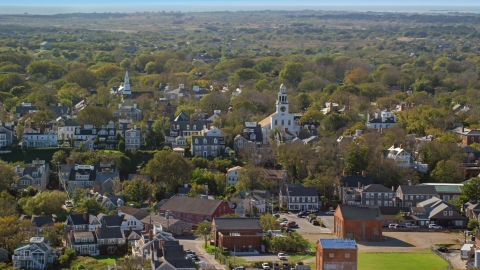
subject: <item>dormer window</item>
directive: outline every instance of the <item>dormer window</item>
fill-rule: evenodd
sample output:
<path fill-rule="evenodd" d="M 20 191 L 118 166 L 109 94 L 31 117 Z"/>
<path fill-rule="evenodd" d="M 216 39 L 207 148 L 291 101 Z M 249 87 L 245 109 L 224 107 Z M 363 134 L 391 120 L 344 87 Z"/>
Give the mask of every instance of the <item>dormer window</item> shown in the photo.
<path fill-rule="evenodd" d="M 199 143 L 198 139 L 195 139 L 195 144 L 198 144 Z"/>
<path fill-rule="evenodd" d="M 96 134 L 97 130 L 95 129 L 93 129 L 92 132 L 92 134 Z"/>
<path fill-rule="evenodd" d="M 109 134 L 110 132 L 110 135 L 114 135 L 114 130 L 110 130 Z"/>
<path fill-rule="evenodd" d="M 80 129 L 77 129 L 76 132 L 76 134 L 80 134 Z"/>
<path fill-rule="evenodd" d="M 190 128 L 190 125 L 187 125 L 187 130 L 191 129 Z"/>
<path fill-rule="evenodd" d="M 217 138 L 215 138 L 214 141 L 215 144 L 219 143 L 218 142 Z"/>
<path fill-rule="evenodd" d="M 205 137 L 203 140 L 203 144 L 207 144 L 207 139 Z"/>
<path fill-rule="evenodd" d="M 256 136 L 253 132 L 250 136 L 250 140 L 256 140 Z"/>
<path fill-rule="evenodd" d="M 180 127 L 181 126 L 177 125 L 177 129 L 180 129 Z"/>
<path fill-rule="evenodd" d="M 203 125 L 203 129 L 206 129 L 206 125 Z"/>
<path fill-rule="evenodd" d="M 196 125 L 193 125 L 193 130 L 196 130 Z"/>

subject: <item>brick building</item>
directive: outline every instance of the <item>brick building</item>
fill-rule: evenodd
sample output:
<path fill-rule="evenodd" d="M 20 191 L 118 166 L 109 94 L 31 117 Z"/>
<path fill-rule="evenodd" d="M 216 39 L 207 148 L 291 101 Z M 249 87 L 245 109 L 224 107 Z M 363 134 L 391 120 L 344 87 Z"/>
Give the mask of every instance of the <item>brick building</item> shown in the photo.
<path fill-rule="evenodd" d="M 255 250 L 260 251 L 261 249 L 261 240 L 263 235 L 257 233 L 262 233 L 263 229 L 259 218 L 214 218 L 212 222 L 212 230 L 215 235 L 215 241 L 220 249 L 227 248 L 228 250 L 247 251 Z"/>
<path fill-rule="evenodd" d="M 212 221 L 214 217 L 219 217 L 228 214 L 233 214 L 234 212 L 225 201 L 186 197 L 182 196 L 174 196 L 159 208 L 159 213 L 165 214 L 168 210 L 170 217 L 195 224 L 205 221 Z"/>
<path fill-rule="evenodd" d="M 336 210 L 334 216 L 334 234 L 339 238 L 345 239 L 366 240 L 374 240 L 382 238 L 382 217 L 378 208 L 372 208 L 353 205 L 339 205 Z"/>
<path fill-rule="evenodd" d="M 319 270 L 342 269 L 343 270 L 357 270 L 357 258 L 358 249 L 355 240 L 339 239 L 319 239 L 316 244 L 316 269 Z"/>

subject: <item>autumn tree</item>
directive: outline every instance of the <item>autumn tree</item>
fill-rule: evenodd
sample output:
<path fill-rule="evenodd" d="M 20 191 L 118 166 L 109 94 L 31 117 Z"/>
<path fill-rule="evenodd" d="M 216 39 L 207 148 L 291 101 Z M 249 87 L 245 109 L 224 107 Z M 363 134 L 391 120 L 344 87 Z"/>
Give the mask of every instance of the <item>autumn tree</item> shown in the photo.
<path fill-rule="evenodd" d="M 47 123 L 53 119 L 55 119 L 55 115 L 54 112 L 48 109 L 44 109 L 36 112 L 32 115 L 32 120 L 35 121 L 36 126 L 38 127 L 42 127 L 46 125 Z"/>
<path fill-rule="evenodd" d="M 346 75 L 345 83 L 350 84 L 348 83 L 357 84 L 369 82 L 370 78 L 370 76 L 368 72 L 364 69 L 360 67 L 357 68 L 348 73 L 347 77 Z"/>
<path fill-rule="evenodd" d="M 220 110 L 223 112 L 227 111 L 227 110 L 229 106 L 229 97 L 224 93 L 220 92 L 216 91 L 218 92 L 213 92 L 202 97 L 200 101 L 200 105 L 202 109 L 203 112 L 209 113 L 213 113 L 214 110 Z"/>

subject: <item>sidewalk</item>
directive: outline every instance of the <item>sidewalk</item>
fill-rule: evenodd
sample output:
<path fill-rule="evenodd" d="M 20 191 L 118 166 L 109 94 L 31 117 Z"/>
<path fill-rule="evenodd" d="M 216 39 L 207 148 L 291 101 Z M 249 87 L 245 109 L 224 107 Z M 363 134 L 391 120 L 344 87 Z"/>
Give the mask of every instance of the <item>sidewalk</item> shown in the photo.
<path fill-rule="evenodd" d="M 215 260 L 214 255 L 212 255 L 208 254 L 204 249 L 203 250 L 202 243 L 198 243 L 197 245 L 197 249 L 202 256 L 207 260 L 209 264 L 214 266 L 214 269 L 219 270 L 224 270 L 226 269 L 224 265 L 220 264 L 219 262 Z M 207 270 L 214 270 L 212 269 L 204 269 Z"/>

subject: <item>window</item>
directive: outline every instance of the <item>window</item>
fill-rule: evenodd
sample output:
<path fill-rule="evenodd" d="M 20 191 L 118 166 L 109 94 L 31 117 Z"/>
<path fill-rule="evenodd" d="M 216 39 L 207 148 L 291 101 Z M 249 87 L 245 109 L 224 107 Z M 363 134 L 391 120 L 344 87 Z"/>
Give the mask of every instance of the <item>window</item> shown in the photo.
<path fill-rule="evenodd" d="M 345 253 L 345 258 L 350 258 L 350 253 Z"/>
<path fill-rule="evenodd" d="M 277 120 L 275 120 L 275 126 L 279 125 L 278 124 Z"/>
<path fill-rule="evenodd" d="M 453 216 L 453 211 L 449 211 L 449 216 Z"/>
<path fill-rule="evenodd" d="M 187 218 L 187 214 L 184 214 L 184 218 L 186 219 Z"/>
<path fill-rule="evenodd" d="M 416 197 L 417 201 L 419 199 L 419 195 L 417 195 Z"/>
<path fill-rule="evenodd" d="M 367 205 L 369 205 L 370 200 L 369 202 L 367 199 L 366 204 Z"/>
<path fill-rule="evenodd" d="M 410 200 L 413 200 L 413 195 L 410 195 Z"/>
<path fill-rule="evenodd" d="M 367 191 L 366 196 L 366 198 L 370 198 L 370 195 Z"/>
<path fill-rule="evenodd" d="M 447 216 L 447 211 L 443 211 L 443 216 Z"/>
<path fill-rule="evenodd" d="M 329 258 L 334 258 L 334 253 L 329 253 Z"/>
<path fill-rule="evenodd" d="M 422 195 L 419 197 L 422 199 L 424 199 L 424 196 Z"/>
<path fill-rule="evenodd" d="M 382 201 L 378 200 L 378 206 L 382 206 Z"/>
<path fill-rule="evenodd" d="M 408 195 L 403 196 L 405 197 L 405 200 L 408 200 Z"/>

